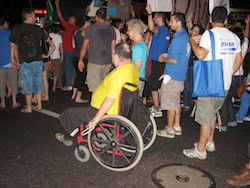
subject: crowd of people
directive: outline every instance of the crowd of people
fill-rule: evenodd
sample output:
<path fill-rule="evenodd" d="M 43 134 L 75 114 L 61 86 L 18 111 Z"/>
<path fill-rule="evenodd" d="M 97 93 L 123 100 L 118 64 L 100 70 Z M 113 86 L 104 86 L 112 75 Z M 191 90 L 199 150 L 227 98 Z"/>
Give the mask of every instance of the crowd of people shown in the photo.
<path fill-rule="evenodd" d="M 82 99 L 82 94 L 89 91 L 91 95 L 90 107 L 70 108 L 62 113 L 59 118 L 60 122 L 65 129 L 65 133 L 56 133 L 55 138 L 69 147 L 73 142 L 70 133 L 84 121 L 91 127 L 95 126 L 104 114 L 118 114 L 119 95 L 125 83 L 129 82 L 138 86 L 137 88 L 127 87 L 133 92 L 136 88 L 145 105 L 147 96 L 151 92 L 153 106 L 148 109 L 153 117 L 163 117 L 162 111 L 167 111 L 167 126 L 163 129 L 157 131 L 157 135 L 162 137 L 171 138 L 182 135 L 181 122 L 181 108 L 187 111 L 196 103 L 195 121 L 201 125 L 199 141 L 194 143 L 194 147 L 182 151 L 187 158 L 197 158 L 203 160 L 207 158 L 207 152 L 215 151 L 214 133 L 216 128 L 217 112 L 220 112 L 222 119 L 222 131 L 226 131 L 228 127 L 233 127 L 242 122 L 250 120 L 248 113 L 249 107 L 249 86 L 242 92 L 240 110 L 235 116 L 232 100 L 241 84 L 245 74 L 245 85 L 249 85 L 250 81 L 249 70 L 243 70 L 243 60 L 249 51 L 248 44 L 250 17 L 247 18 L 245 28 L 234 26 L 230 29 L 228 28 L 227 11 L 225 7 L 215 7 L 210 17 L 211 29 L 204 31 L 203 26 L 193 24 L 192 14 L 187 20 L 183 13 L 178 12 L 171 15 L 169 21 L 163 12 L 153 13 L 149 4 L 146 7 L 148 19 L 143 21 L 135 17 L 114 27 L 110 16 L 106 15 L 106 10 L 101 8 L 96 13 L 95 22 L 85 15 L 80 25 L 77 25 L 76 17 L 72 16 L 65 20 L 60 9 L 59 0 L 55 0 L 57 14 L 63 29 L 59 25 L 53 24 L 47 27 L 42 20 L 37 27 L 35 13 L 30 9 L 23 9 L 22 14 L 23 24 L 15 27 L 10 32 L 7 21 L 3 18 L 0 19 L 0 95 L 1 99 L 0 108 L 6 108 L 5 100 L 6 96 L 12 96 L 12 107 L 17 108 L 22 105 L 17 101 L 18 88 L 20 88 L 26 100 L 26 105 L 21 111 L 25 113 L 32 113 L 32 103 L 36 103 L 37 110 L 42 110 L 42 101 L 49 101 L 48 77 L 53 77 L 52 92 L 62 89 L 64 91 L 72 91 L 71 100 L 77 103 L 88 103 L 88 99 Z M 223 64 L 225 97 L 221 98 L 215 97 L 198 97 L 195 101 L 192 97 L 193 85 L 193 68 L 194 60 L 211 60 L 213 51 L 209 34 L 211 30 L 215 40 L 215 54 L 217 59 L 222 59 Z M 228 179 L 229 184 L 250 184 L 250 162 L 241 174 Z M 89 90 L 84 92 L 86 82 Z M 181 106 L 181 93 L 183 93 L 183 103 Z M 249 142 L 248 153 L 249 158 L 250 146 Z M 55 67 L 51 70 L 52 65 Z"/>

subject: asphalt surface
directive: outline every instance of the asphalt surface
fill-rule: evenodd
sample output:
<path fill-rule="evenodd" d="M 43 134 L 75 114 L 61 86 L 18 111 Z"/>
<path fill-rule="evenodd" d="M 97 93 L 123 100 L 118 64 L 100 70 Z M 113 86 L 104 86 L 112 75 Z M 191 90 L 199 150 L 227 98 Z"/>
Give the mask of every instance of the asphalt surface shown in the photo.
<path fill-rule="evenodd" d="M 217 186 L 222 188 L 229 187 L 233 187 L 226 183 L 226 179 L 242 169 L 244 163 L 248 162 L 246 156 L 248 142 L 250 138 L 250 126 L 247 121 L 233 128 L 229 128 L 227 132 L 220 133 L 216 131 L 215 135 L 216 151 L 212 153 L 208 153 L 208 158 L 203 161 L 196 159 L 189 159 L 183 156 L 182 151 L 183 149 L 192 147 L 194 142 L 198 140 L 199 136 L 199 126 L 193 119 L 189 117 L 190 112 L 182 112 L 181 123 L 183 130 L 183 135 L 172 139 L 157 137 L 155 142 L 148 150 L 144 152 L 141 160 L 137 166 L 131 170 L 126 172 L 114 172 L 106 169 L 97 163 L 93 157 L 86 163 L 79 163 L 74 156 L 74 146 L 68 147 L 57 141 L 54 137 L 55 133 L 64 131 L 62 127 L 56 118 L 36 112 L 29 114 L 20 113 L 21 108 L 13 109 L 10 106 L 10 99 L 7 99 L 7 109 L 0 109 L 0 188 L 11 187 L 67 187 L 114 188 L 120 187 L 123 188 L 150 188 L 156 187 L 151 178 L 151 174 L 154 169 L 162 165 L 169 164 L 179 164 L 179 163 L 196 166 L 206 171 L 215 177 Z M 43 102 L 43 108 L 60 114 L 65 108 L 76 106 L 86 106 L 82 104 L 76 104 L 71 101 L 71 92 L 58 91 L 54 93 L 50 93 L 50 102 Z M 156 118 L 158 129 L 163 128 L 166 124 L 166 118 Z M 25 104 L 24 97 L 19 94 L 18 99 L 23 105 Z"/>

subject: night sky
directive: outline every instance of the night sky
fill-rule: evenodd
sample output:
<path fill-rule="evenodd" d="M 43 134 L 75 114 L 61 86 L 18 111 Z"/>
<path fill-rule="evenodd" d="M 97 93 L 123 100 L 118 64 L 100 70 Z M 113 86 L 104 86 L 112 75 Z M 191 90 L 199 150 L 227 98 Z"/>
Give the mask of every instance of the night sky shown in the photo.
<path fill-rule="evenodd" d="M 20 23 L 22 22 L 21 17 L 21 10 L 24 8 L 31 7 L 30 3 L 30 0 L 0 0 L 0 16 L 4 16 L 11 24 L 16 23 Z M 250 9 L 250 5 L 249 0 L 230 0 L 231 6 L 231 7 L 238 8 Z M 45 9 L 47 0 L 31 0 L 33 8 L 41 8 Z M 79 2 L 80 1 L 81 3 L 88 0 L 60 0 L 62 4 L 63 3 L 78 4 Z M 136 1 L 145 1 L 143 0 L 133 0 Z M 54 0 L 50 0 L 52 1 Z"/>

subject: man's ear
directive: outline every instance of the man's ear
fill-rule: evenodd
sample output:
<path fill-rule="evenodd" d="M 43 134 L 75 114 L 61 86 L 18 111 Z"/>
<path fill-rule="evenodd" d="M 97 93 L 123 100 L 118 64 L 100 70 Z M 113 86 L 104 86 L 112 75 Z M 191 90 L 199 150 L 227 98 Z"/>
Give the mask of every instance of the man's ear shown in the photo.
<path fill-rule="evenodd" d="M 209 22 L 212 23 L 212 16 L 210 14 L 209 18 Z"/>
<path fill-rule="evenodd" d="M 226 18 L 225 22 L 224 20 L 224 25 L 227 26 L 228 24 L 228 18 Z"/>

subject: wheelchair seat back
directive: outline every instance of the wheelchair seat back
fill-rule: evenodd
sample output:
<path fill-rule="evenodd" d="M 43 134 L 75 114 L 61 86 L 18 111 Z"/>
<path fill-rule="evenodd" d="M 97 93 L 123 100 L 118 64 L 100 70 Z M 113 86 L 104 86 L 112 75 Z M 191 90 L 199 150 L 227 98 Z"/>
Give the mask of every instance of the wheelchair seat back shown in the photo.
<path fill-rule="evenodd" d="M 150 113 L 147 108 L 143 105 L 140 97 L 139 96 L 138 90 L 132 92 L 127 89 L 123 87 L 122 92 L 120 98 L 120 115 L 124 116 L 135 124 L 141 133 L 144 131 L 148 123 L 149 121 L 150 123 Z"/>

